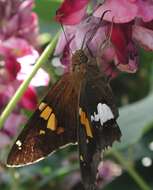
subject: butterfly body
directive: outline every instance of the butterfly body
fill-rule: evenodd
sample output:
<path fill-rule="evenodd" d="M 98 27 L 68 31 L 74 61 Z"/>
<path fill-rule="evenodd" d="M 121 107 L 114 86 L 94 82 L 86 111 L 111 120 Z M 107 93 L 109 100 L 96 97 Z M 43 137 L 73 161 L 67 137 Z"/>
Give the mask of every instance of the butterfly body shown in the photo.
<path fill-rule="evenodd" d="M 97 64 L 96 59 L 85 54 L 84 50 L 77 50 L 72 57 L 72 66 L 69 72 L 63 75 L 63 76 L 49 91 L 37 109 L 28 122 L 26 126 L 18 137 L 9 154 L 7 162 L 7 165 L 11 167 L 18 167 L 34 163 L 44 158 L 65 145 L 78 143 L 80 164 L 83 181 L 86 189 L 94 189 L 98 164 L 101 156 L 101 151 L 110 146 L 116 140 L 120 140 L 121 134 L 120 130 L 116 122 L 118 115 L 118 111 L 116 107 L 111 89 L 103 74 L 101 72 Z"/>

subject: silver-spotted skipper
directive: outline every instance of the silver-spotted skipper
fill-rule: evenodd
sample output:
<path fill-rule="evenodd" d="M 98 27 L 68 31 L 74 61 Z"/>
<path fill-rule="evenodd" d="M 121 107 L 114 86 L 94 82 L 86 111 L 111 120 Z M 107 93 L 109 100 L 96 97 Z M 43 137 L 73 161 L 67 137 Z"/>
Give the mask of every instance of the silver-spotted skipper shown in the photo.
<path fill-rule="evenodd" d="M 7 164 L 10 167 L 18 167 L 31 164 L 43 159 L 57 150 L 57 149 L 69 144 L 73 144 L 78 142 L 80 166 L 83 181 L 85 188 L 91 190 L 95 189 L 95 184 L 98 164 L 101 158 L 101 151 L 110 146 L 116 140 L 120 141 L 121 133 L 116 121 L 117 116 L 118 118 L 118 111 L 116 107 L 111 89 L 104 75 L 101 71 L 97 64 L 96 59 L 89 54 L 85 53 L 85 50 L 80 50 L 76 51 L 72 58 L 72 67 L 71 71 L 63 75 L 63 76 L 53 87 L 48 93 L 28 122 L 26 126 L 18 137 L 9 154 Z"/>

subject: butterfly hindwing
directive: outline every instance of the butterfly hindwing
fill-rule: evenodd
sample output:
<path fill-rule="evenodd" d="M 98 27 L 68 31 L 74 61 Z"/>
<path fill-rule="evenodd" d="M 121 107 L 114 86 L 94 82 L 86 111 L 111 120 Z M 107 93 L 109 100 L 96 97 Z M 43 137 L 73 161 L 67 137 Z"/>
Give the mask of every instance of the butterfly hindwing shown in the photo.
<path fill-rule="evenodd" d="M 52 153 L 57 149 L 61 147 L 70 143 L 74 143 L 77 141 L 76 134 L 76 128 L 78 108 L 78 95 L 77 91 L 72 87 L 74 87 L 73 80 L 71 74 L 65 74 L 53 87 L 46 96 L 40 104 L 38 108 L 32 116 L 23 130 L 15 142 L 8 156 L 7 165 L 10 166 L 16 167 L 33 163 L 42 159 L 48 155 Z"/>
<path fill-rule="evenodd" d="M 79 151 L 80 165 L 82 176 L 83 182 L 86 188 L 92 190 L 96 189 L 95 181 L 96 181 L 97 168 L 99 163 L 101 159 L 101 152 L 106 148 L 111 145 L 116 140 L 120 140 L 121 134 L 120 130 L 116 122 L 116 118 L 118 117 L 118 111 L 115 105 L 114 100 L 111 89 L 102 76 L 98 76 L 98 72 L 88 78 L 87 76 L 82 85 L 81 91 L 80 102 L 80 112 L 79 110 L 80 118 L 80 125 L 78 130 L 79 142 Z M 89 77 L 90 72 L 89 70 L 88 75 Z"/>

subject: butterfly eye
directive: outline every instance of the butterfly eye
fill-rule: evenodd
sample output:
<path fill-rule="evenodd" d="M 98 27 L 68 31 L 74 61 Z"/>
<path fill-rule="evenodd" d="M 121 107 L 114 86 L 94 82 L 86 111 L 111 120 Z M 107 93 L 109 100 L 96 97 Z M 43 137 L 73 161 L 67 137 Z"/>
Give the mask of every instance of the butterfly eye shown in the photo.
<path fill-rule="evenodd" d="M 72 57 L 72 61 L 73 65 L 77 65 L 84 64 L 88 62 L 88 58 L 85 54 L 83 50 L 79 49 L 81 50 L 77 50 L 76 52 Z"/>
<path fill-rule="evenodd" d="M 80 63 L 87 63 L 88 61 L 88 57 L 84 54 L 80 54 L 80 58 L 79 56 L 80 60 Z"/>

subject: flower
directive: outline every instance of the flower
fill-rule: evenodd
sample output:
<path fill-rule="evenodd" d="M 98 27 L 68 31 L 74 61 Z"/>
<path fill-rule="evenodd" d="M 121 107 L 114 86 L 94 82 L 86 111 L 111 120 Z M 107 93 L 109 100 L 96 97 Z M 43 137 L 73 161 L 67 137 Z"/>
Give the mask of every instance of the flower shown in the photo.
<path fill-rule="evenodd" d="M 104 15 L 104 20 L 111 23 L 113 21 L 113 25 L 111 38 L 112 46 L 113 44 L 115 50 L 118 63 L 117 62 L 117 67 L 122 71 L 132 72 L 136 72 L 138 64 L 138 56 L 137 49 L 135 41 L 139 43 L 139 45 L 147 50 L 153 50 L 153 46 L 151 45 L 152 43 L 153 33 L 152 29 L 147 29 L 149 26 L 149 22 L 151 23 L 153 20 L 153 2 L 149 0 L 144 1 L 142 0 L 137 1 L 125 0 L 122 1 L 120 0 L 115 1 L 111 0 L 107 0 L 94 12 L 94 16 L 99 17 L 101 16 L 101 12 L 106 11 L 104 10 L 109 10 L 111 11 Z M 146 27 L 141 27 L 144 26 Z"/>
<path fill-rule="evenodd" d="M 8 0 L 4 1 L 0 0 L 0 13 L 1 11 L 0 18 L 1 22 L 0 23 L 0 55 L 3 59 L 5 68 L 9 71 L 11 79 L 16 78 L 17 74 L 20 70 L 20 66 L 17 60 L 17 58 L 30 54 L 32 54 L 34 48 L 35 48 L 37 40 L 38 30 L 38 23 L 36 14 L 32 12 L 33 4 L 33 0 L 27 0 L 23 2 L 21 1 L 16 0 L 10 1 Z"/>
<path fill-rule="evenodd" d="M 22 81 L 16 80 L 14 80 L 10 81 L 9 75 L 7 71 L 4 69 L 2 70 L 1 68 L 0 77 L 0 95 L 1 99 L 0 102 L 1 108 L 2 110 L 14 94 L 20 85 Z M 17 110 L 21 108 L 25 108 L 31 110 L 35 109 L 37 104 L 37 97 L 35 89 L 34 90 L 33 86 L 29 86 L 29 87 L 25 93 L 24 94 L 19 104 L 21 105 L 16 107 L 16 111 Z"/>
<path fill-rule="evenodd" d="M 38 19 L 36 14 L 32 10 L 35 1 L 31 0 L 22 1 L 16 0 L 0 0 L 0 114 L 21 84 L 24 79 L 29 75 L 29 71 L 33 69 L 34 64 L 39 55 L 38 50 L 37 52 L 38 46 L 37 40 L 38 34 Z M 20 101 L 16 106 L 15 110 L 9 116 L 4 124 L 4 128 L 0 130 L 0 148 L 8 144 L 19 128 L 19 126 L 25 124 L 26 116 L 22 113 L 22 109 L 35 110 L 38 103 L 38 99 L 36 91 L 36 87 L 46 85 L 48 84 L 49 80 L 48 74 L 42 69 L 40 69 L 36 76 L 33 79 L 28 88 L 25 92 Z"/>
<path fill-rule="evenodd" d="M 33 50 L 32 54 L 23 56 L 23 57 L 17 59 L 17 60 L 20 64 L 20 68 L 21 67 L 19 72 L 18 73 L 16 77 L 17 80 L 22 81 L 26 79 L 29 74 L 29 71 L 33 70 L 34 64 L 37 59 L 39 55 L 37 51 Z M 41 68 L 40 68 L 35 75 L 32 80 L 31 79 L 30 85 L 34 87 L 47 86 L 49 82 L 49 77 L 47 73 Z"/>
<path fill-rule="evenodd" d="M 71 53 L 77 49 L 81 48 L 84 38 L 85 40 L 85 48 L 86 46 L 86 42 L 92 52 L 99 60 L 104 71 L 107 75 L 116 76 L 116 68 L 122 71 L 133 73 L 137 71 L 138 65 L 138 56 L 137 43 L 146 50 L 153 51 L 153 2 L 150 0 L 143 1 L 143 0 L 134 1 L 132 0 L 107 0 L 105 1 L 101 1 L 101 4 L 97 2 L 97 3 L 93 10 L 93 14 L 89 15 L 85 10 L 84 16 L 80 17 L 79 13 L 72 9 L 69 13 L 69 17 L 74 14 L 78 14 L 78 18 L 81 18 L 80 22 L 74 22 L 68 23 L 67 20 L 56 19 L 64 25 L 66 37 L 65 38 L 63 33 L 60 38 L 56 48 L 55 55 L 61 55 L 61 63 L 66 65 L 70 64 L 71 57 Z M 62 5 L 62 15 L 67 15 L 67 9 L 64 7 L 67 7 L 68 1 L 65 0 Z M 102 23 L 100 20 L 103 13 L 105 12 Z M 91 35 L 93 37 L 90 42 Z M 107 59 L 110 55 L 111 59 Z M 78 1 L 73 1 L 74 4 Z M 102 46 L 105 48 L 98 48 Z"/>
<path fill-rule="evenodd" d="M 3 148 L 11 143 L 11 138 L 14 137 L 19 129 L 19 126 L 23 125 L 26 121 L 26 117 L 23 114 L 14 112 L 15 113 L 11 113 L 7 119 L 4 125 L 3 129 L 0 130 L 0 149 Z M 13 126 L 12 124 L 13 122 Z"/>
<path fill-rule="evenodd" d="M 73 25 L 79 23 L 85 15 L 85 10 L 86 12 L 87 5 L 89 2 L 89 0 L 77 0 L 79 1 L 73 0 L 65 0 L 59 9 L 57 10 L 56 15 L 56 19 L 57 21 L 66 25 Z"/>
<path fill-rule="evenodd" d="M 120 176 L 122 174 L 122 170 L 120 166 L 112 161 L 110 160 L 106 160 L 102 162 L 101 161 L 98 167 L 98 169 L 97 180 L 96 180 L 98 187 L 101 187 L 105 185 L 111 181 L 116 177 Z"/>
<path fill-rule="evenodd" d="M 0 26 L 0 39 L 2 42 L 7 39 L 8 39 L 13 36 L 16 37 L 18 37 L 24 39 L 30 43 L 31 45 L 35 45 L 36 41 L 37 41 L 38 27 L 38 21 L 37 16 L 36 14 L 32 12 L 32 9 L 34 4 L 33 0 L 20 1 L 18 0 L 4 0 L 6 1 L 0 0 L 0 21 L 1 19 Z"/>

